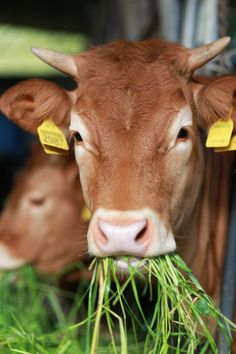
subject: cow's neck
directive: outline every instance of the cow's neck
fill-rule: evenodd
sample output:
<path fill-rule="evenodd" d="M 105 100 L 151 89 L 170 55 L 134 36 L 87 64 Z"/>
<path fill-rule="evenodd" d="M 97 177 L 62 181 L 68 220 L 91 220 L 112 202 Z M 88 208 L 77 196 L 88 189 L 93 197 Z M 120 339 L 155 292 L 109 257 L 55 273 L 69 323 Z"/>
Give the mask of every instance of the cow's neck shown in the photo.
<path fill-rule="evenodd" d="M 229 209 L 229 201 L 231 181 L 231 176 L 233 161 L 233 153 L 216 153 L 208 149 L 205 153 L 205 164 L 202 188 L 201 192 L 189 230 L 188 240 L 184 249 L 183 256 L 206 291 L 218 302 L 220 293 L 219 292 L 222 274 L 224 255 L 228 229 Z"/>

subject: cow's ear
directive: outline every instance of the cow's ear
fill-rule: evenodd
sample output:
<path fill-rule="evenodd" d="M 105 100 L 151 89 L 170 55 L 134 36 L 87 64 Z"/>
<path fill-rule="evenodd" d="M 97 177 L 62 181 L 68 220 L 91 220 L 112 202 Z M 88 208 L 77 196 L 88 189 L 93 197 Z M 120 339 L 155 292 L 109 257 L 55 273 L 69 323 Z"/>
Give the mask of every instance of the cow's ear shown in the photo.
<path fill-rule="evenodd" d="M 35 133 L 39 125 L 46 119 L 52 119 L 58 126 L 62 128 L 66 134 L 68 130 L 70 121 L 70 115 L 72 103 L 69 92 L 49 81 L 40 79 L 31 79 L 33 80 L 22 81 L 6 91 L 1 97 L 0 102 L 0 110 L 11 120 L 24 129 L 30 132 Z"/>
<path fill-rule="evenodd" d="M 223 77 L 209 78 L 196 78 L 194 86 L 194 95 L 197 108 L 198 115 L 200 125 L 207 127 L 211 126 L 215 122 L 220 118 L 227 119 L 231 113 L 232 119 L 234 123 L 234 130 L 236 130 L 236 76 L 221 76 Z"/>

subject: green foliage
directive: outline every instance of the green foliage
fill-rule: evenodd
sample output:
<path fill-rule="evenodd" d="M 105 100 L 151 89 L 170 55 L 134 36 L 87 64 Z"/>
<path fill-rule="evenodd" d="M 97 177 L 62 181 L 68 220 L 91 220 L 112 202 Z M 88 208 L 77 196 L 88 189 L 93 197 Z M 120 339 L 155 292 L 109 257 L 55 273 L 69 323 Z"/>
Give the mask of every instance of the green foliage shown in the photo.
<path fill-rule="evenodd" d="M 119 271 L 113 259 L 106 258 L 102 260 L 96 260 L 94 274 L 97 274 L 97 282 L 99 282 L 99 291 L 98 302 L 88 319 L 89 327 L 92 328 L 91 353 L 99 352 L 99 341 L 104 342 L 103 333 L 107 331 L 111 337 L 107 342 L 108 351 L 112 353 L 120 353 L 167 354 L 185 353 L 189 354 L 200 353 L 218 353 L 216 338 L 223 336 L 231 343 L 231 330 L 236 328 L 234 324 L 224 317 L 212 300 L 206 293 L 179 256 L 175 255 L 167 255 L 151 259 L 140 260 L 140 266 L 144 272 L 132 267 L 127 257 L 128 271 L 126 277 L 122 282 L 118 276 Z M 143 310 L 143 297 L 149 305 Z M 91 298 L 95 298 L 98 289 L 95 289 Z M 129 286 L 129 301 L 125 293 Z M 90 287 L 97 286 L 95 280 Z M 111 286 L 113 280 L 115 287 Z M 96 314 L 94 319 L 91 314 Z M 99 330 L 103 325 L 103 331 Z M 142 285 L 141 289 L 138 284 Z"/>
<path fill-rule="evenodd" d="M 140 260 L 140 268 L 133 268 L 128 258 L 124 258 L 128 265 L 126 275 L 121 275 L 116 263 L 112 258 L 94 259 L 91 265 L 93 271 L 91 280 L 80 281 L 76 292 L 61 290 L 57 287 L 57 278 L 41 277 L 29 267 L 13 272 L 2 273 L 0 287 L 0 353 L 6 354 L 15 353 L 26 353 L 39 354 L 43 353 L 72 354 L 107 353 L 136 354 L 213 353 L 218 353 L 215 338 L 223 335 L 231 342 L 231 330 L 236 327 L 221 314 L 218 308 L 207 295 L 179 256 L 175 255 L 167 255 L 152 259 Z"/>
<path fill-rule="evenodd" d="M 43 280 L 31 267 L 26 267 L 17 271 L 4 273 L 1 275 L 0 288 L 0 354 L 22 353 L 27 354 L 55 353 L 62 354 L 66 353 L 71 354 L 79 353 L 84 353 L 81 348 L 80 343 L 77 339 L 77 331 L 69 332 L 69 326 L 77 320 L 75 317 L 75 310 L 86 316 L 86 311 L 76 294 L 74 301 L 73 300 L 74 294 L 60 290 L 56 285 L 56 279 L 44 278 Z M 84 289 L 78 288 L 78 295 L 84 294 Z M 64 307 L 69 304 L 70 310 L 66 314 Z M 74 302 L 73 303 L 72 308 L 70 302 Z"/>

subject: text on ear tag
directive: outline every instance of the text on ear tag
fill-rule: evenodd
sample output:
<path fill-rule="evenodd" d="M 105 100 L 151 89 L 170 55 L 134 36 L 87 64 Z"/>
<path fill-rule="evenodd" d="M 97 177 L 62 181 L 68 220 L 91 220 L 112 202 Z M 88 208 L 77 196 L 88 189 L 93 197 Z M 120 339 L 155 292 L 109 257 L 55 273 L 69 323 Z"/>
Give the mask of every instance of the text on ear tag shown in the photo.
<path fill-rule="evenodd" d="M 211 148 L 217 148 L 226 147 L 229 145 L 233 129 L 233 122 L 231 118 L 230 118 L 226 120 L 221 119 L 217 120 L 211 127 L 209 130 L 207 139 L 206 143 L 206 147 Z"/>
<path fill-rule="evenodd" d="M 69 151 L 69 147 L 66 138 L 64 134 L 59 127 L 56 126 L 54 122 L 50 119 L 48 119 L 43 121 L 43 123 L 39 126 L 37 130 L 41 144 L 42 144 L 45 152 L 49 154 L 59 154 L 63 153 L 63 150 Z"/>

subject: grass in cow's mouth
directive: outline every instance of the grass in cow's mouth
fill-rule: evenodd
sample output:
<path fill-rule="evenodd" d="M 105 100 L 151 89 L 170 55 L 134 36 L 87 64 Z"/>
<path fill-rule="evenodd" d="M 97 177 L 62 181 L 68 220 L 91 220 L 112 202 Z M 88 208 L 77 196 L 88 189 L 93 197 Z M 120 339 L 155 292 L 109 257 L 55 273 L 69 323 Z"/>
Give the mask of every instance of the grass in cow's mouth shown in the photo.
<path fill-rule="evenodd" d="M 109 258 L 95 259 L 91 265 L 93 272 L 91 282 L 81 281 L 76 293 L 58 291 L 50 277 L 43 280 L 31 268 L 27 267 L 15 272 L 8 272 L 2 275 L 0 285 L 0 353 L 47 353 L 70 354 L 119 353 L 126 354 L 193 353 L 218 353 L 215 338 L 224 335 L 230 343 L 231 339 L 230 331 L 236 327 L 223 316 L 213 302 L 205 293 L 190 271 L 178 255 L 169 255 L 147 260 L 141 264 L 145 269 L 145 275 L 138 267 L 134 268 L 128 258 L 123 259 L 128 263 L 128 270 L 124 276 L 120 277 L 116 262 Z"/>
<path fill-rule="evenodd" d="M 134 348 L 134 353 L 213 353 L 218 353 L 215 337 L 219 339 L 223 336 L 230 342 L 231 338 L 231 330 L 236 327 L 223 316 L 211 299 L 204 291 L 189 269 L 178 255 L 168 255 L 152 259 L 146 259 L 145 262 L 141 261 L 142 266 L 145 270 L 144 275 L 138 268 L 131 265 L 127 258 L 128 270 L 122 282 L 118 276 L 117 263 L 108 258 L 94 261 L 94 276 L 90 289 L 93 300 L 99 283 L 99 290 L 98 301 L 96 305 L 91 301 L 91 310 L 89 316 L 88 323 L 92 330 L 91 345 L 91 353 L 96 353 L 99 346 L 99 339 L 103 341 L 100 328 L 102 322 L 110 336 L 110 346 L 114 353 L 132 353 L 130 348 Z M 144 311 L 142 301 L 144 297 L 150 301 Z M 126 295 L 126 291 L 129 286 L 129 299 Z M 106 320 L 106 325 L 101 321 L 104 316 Z M 120 346 L 118 350 L 116 345 Z"/>

